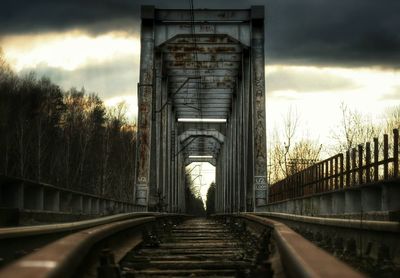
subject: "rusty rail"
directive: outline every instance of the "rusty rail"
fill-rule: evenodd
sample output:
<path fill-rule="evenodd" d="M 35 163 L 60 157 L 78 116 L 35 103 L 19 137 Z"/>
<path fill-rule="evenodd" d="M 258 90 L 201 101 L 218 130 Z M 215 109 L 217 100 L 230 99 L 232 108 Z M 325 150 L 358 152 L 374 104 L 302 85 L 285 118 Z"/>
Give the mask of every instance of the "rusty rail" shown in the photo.
<path fill-rule="evenodd" d="M 278 221 L 286 225 L 306 238 L 335 256 L 368 274 L 368 276 L 375 277 L 391 277 L 394 273 L 398 273 L 400 269 L 399 258 L 400 260 L 400 251 L 398 247 L 400 244 L 400 223 L 392 221 L 383 221 L 356 219 L 347 219 L 305 216 L 285 213 L 267 212 L 262 213 L 253 213 L 257 216 Z"/>
<path fill-rule="evenodd" d="M 35 241 L 35 237 L 31 236 L 45 235 L 47 237 L 54 234 L 61 234 L 61 239 L 60 237 L 49 244 L 42 246 L 39 250 L 27 255 L 12 263 L 4 267 L 0 272 L 0 277 L 73 277 L 79 266 L 84 262 L 85 258 L 94 246 L 120 232 L 127 230 L 138 228 L 135 233 L 131 233 L 120 237 L 126 240 L 130 237 L 134 236 L 137 244 L 141 242 L 141 238 L 144 224 L 153 224 L 160 219 L 169 219 L 185 216 L 176 214 L 150 213 L 131 213 L 87 221 L 81 221 L 73 223 L 55 224 L 31 227 L 11 228 L 0 229 L 0 238 L 8 240 Z M 130 246 L 128 250 L 126 247 L 121 246 L 119 247 L 128 252 L 134 243 L 130 242 Z M 67 231 L 69 232 L 76 231 L 68 235 L 61 233 Z M 113 239 L 113 243 L 108 245 L 115 244 L 116 239 Z"/>
<path fill-rule="evenodd" d="M 279 275 L 278 271 L 281 267 L 284 272 L 282 276 L 287 277 L 364 277 L 364 275 L 354 270 L 350 267 L 318 247 L 284 224 L 274 220 L 247 213 L 242 213 L 234 215 L 216 215 L 216 217 L 230 217 L 240 221 L 245 220 L 250 228 L 254 224 L 262 227 L 262 229 L 268 228 L 271 232 L 271 240 L 270 245 L 275 245 L 276 248 L 270 248 L 271 256 L 277 258 L 282 266 L 272 266 L 274 272 Z M 277 261 L 270 257 L 268 261 Z"/>
<path fill-rule="evenodd" d="M 389 136 L 384 134 L 383 139 L 383 143 L 379 142 L 378 138 L 374 138 L 373 143 L 373 149 L 371 149 L 371 143 L 360 144 L 358 147 L 336 155 L 315 164 L 299 172 L 271 185 L 269 191 L 269 204 L 301 197 L 310 196 L 315 194 L 343 189 L 380 181 L 384 181 L 399 178 L 399 129 L 393 129 L 392 144 L 389 144 Z M 389 156 L 390 150 L 393 155 Z"/>

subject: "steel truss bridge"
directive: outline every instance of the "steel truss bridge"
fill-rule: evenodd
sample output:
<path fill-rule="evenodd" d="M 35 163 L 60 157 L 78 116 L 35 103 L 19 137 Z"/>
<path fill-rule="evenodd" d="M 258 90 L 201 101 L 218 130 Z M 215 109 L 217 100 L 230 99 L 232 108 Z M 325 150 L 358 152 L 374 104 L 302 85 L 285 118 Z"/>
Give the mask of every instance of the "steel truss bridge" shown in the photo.
<path fill-rule="evenodd" d="M 136 203 L 151 208 L 155 206 L 159 192 L 167 198 L 168 211 L 185 211 L 184 190 L 185 166 L 193 162 L 208 162 L 216 167 L 216 209 L 220 212 L 252 211 L 265 204 L 267 196 L 266 177 L 265 87 L 264 52 L 264 6 L 254 6 L 247 10 L 168 10 L 156 9 L 152 6 L 142 6 L 140 78 L 138 89 L 139 117 L 138 130 L 137 182 L 135 192 Z"/>
<path fill-rule="evenodd" d="M 108 277 L 287 277 L 400 277 L 400 201 L 399 132 L 396 128 L 391 136 L 384 134 L 382 145 L 376 137 L 373 144 L 369 143 L 316 163 L 268 187 L 266 183 L 265 85 L 264 36 L 264 6 L 255 6 L 242 10 L 188 10 L 171 10 L 157 9 L 153 6 L 142 6 L 140 77 L 138 88 L 139 116 L 138 120 L 137 173 L 133 203 L 128 203 L 19 178 L 0 176 L 0 225 L 8 221 L 27 219 L 48 224 L 18 227 L 18 221 L 0 229 L 0 277 Z M 216 167 L 215 214 L 205 218 L 198 218 L 185 214 L 185 167 L 193 162 L 208 162 Z M 157 211 L 161 195 L 168 207 L 162 212 Z"/>

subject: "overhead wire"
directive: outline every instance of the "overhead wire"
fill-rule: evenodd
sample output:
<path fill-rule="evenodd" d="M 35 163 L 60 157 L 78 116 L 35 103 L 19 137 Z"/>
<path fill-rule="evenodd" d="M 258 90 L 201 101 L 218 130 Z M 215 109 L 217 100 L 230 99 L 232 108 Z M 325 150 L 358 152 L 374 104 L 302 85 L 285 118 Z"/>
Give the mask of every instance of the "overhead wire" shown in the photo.
<path fill-rule="evenodd" d="M 198 52 L 197 38 L 196 35 L 195 24 L 194 5 L 194 1 L 190 0 L 190 13 L 191 27 L 191 31 L 193 50 L 194 64 L 194 68 L 195 78 L 199 78 L 200 82 L 196 82 L 195 84 L 196 95 L 197 101 L 199 108 L 198 112 L 201 120 L 203 118 L 201 106 L 200 92 L 201 78 L 199 67 Z"/>

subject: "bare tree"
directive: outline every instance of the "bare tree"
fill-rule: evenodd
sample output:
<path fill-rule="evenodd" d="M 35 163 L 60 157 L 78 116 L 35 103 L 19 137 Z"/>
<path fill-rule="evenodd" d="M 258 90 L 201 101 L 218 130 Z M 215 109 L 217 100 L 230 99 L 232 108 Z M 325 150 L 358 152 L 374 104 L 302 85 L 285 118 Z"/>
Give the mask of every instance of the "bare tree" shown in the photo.
<path fill-rule="evenodd" d="M 398 105 L 387 110 L 385 115 L 386 123 L 385 129 L 385 133 L 389 134 L 391 133 L 393 129 L 400 129 L 400 105 Z"/>
<path fill-rule="evenodd" d="M 322 146 L 309 138 L 297 138 L 299 118 L 299 115 L 290 110 L 283 121 L 284 128 L 282 138 L 279 134 L 278 130 L 275 130 L 271 140 L 268 146 L 268 168 L 267 170 L 269 182 L 271 184 L 306 168 L 320 160 Z"/>
<path fill-rule="evenodd" d="M 341 121 L 337 127 L 332 132 L 332 137 L 336 143 L 332 148 L 333 154 L 344 152 L 350 149 L 354 148 L 358 145 L 368 141 L 372 138 L 377 137 L 382 133 L 382 128 L 376 125 L 368 115 L 364 115 L 356 110 L 352 110 L 343 102 L 340 107 L 342 114 Z"/>

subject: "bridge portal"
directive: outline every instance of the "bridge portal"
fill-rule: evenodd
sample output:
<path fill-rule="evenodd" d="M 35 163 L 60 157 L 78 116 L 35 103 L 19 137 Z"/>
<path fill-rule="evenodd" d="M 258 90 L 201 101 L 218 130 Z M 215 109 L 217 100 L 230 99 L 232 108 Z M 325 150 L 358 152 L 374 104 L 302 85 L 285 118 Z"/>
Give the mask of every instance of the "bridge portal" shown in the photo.
<path fill-rule="evenodd" d="M 252 211 L 265 204 L 267 199 L 266 170 L 265 92 L 264 51 L 264 6 L 254 6 L 246 10 L 171 10 L 157 9 L 153 6 L 142 6 L 140 74 L 140 82 L 138 86 L 138 135 L 137 172 L 135 194 L 136 204 L 147 205 L 149 210 L 153 210 L 162 195 L 165 199 L 169 212 L 185 211 L 184 194 L 185 166 L 193 162 L 209 162 L 216 166 L 216 211 L 223 212 Z"/>

